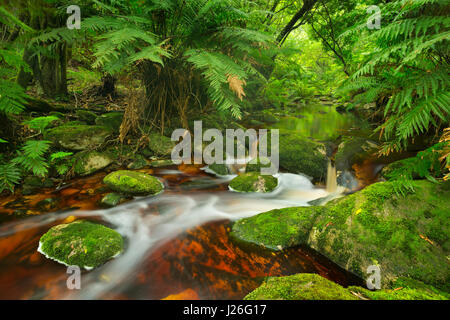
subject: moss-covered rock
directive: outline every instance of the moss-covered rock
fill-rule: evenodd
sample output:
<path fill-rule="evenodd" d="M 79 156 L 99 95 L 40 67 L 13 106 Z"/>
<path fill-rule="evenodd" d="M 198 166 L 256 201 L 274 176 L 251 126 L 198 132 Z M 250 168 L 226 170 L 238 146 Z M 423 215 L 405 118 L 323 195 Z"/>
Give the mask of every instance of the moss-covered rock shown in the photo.
<path fill-rule="evenodd" d="M 150 162 L 150 167 L 152 167 L 157 168 L 171 166 L 175 164 L 171 160 L 167 159 L 169 160 L 155 160 Z"/>
<path fill-rule="evenodd" d="M 112 112 L 104 114 L 103 114 L 95 119 L 95 122 L 97 125 L 105 127 L 112 131 L 112 132 L 117 133 L 119 132 L 120 128 L 123 118 L 124 114 L 120 112 Z"/>
<path fill-rule="evenodd" d="M 77 110 L 75 113 L 79 120 L 84 122 L 88 124 L 95 124 L 95 121 L 97 117 L 97 115 L 93 112 L 86 110 Z"/>
<path fill-rule="evenodd" d="M 141 154 L 137 154 L 133 156 L 132 162 L 129 163 L 127 167 L 130 169 L 136 169 L 136 170 L 144 168 L 148 166 L 149 165 L 147 161 L 144 156 L 140 155 Z"/>
<path fill-rule="evenodd" d="M 230 182 L 229 186 L 232 190 L 240 192 L 257 192 L 264 193 L 273 191 L 277 187 L 278 183 L 278 179 L 272 176 L 268 175 L 262 175 L 256 172 L 250 172 L 252 173 L 247 173 L 240 175 L 235 178 Z"/>
<path fill-rule="evenodd" d="M 163 184 L 156 178 L 150 175 L 145 174 L 140 172 L 129 171 L 125 170 L 120 170 L 111 173 L 106 176 L 103 181 L 108 187 L 115 191 L 127 194 L 134 195 L 155 195 L 161 192 L 164 188 Z"/>
<path fill-rule="evenodd" d="M 377 146 L 372 142 L 365 138 L 359 137 L 350 137 L 352 138 L 347 138 L 340 144 L 337 152 L 335 156 L 335 161 L 337 170 L 346 170 L 352 168 L 353 164 L 362 162 L 365 159 L 369 157 L 370 152 L 374 151 Z"/>
<path fill-rule="evenodd" d="M 245 297 L 244 300 L 358 300 L 358 298 L 346 289 L 339 285 L 315 274 L 308 274 L 304 273 L 283 277 L 270 277 L 259 287 Z"/>
<path fill-rule="evenodd" d="M 371 291 L 361 287 L 353 286 L 345 288 L 316 274 L 307 274 L 306 273 L 283 277 L 270 277 L 259 287 L 247 295 L 244 299 L 247 300 L 447 300 L 449 295 L 419 281 L 406 278 L 402 278 L 398 279 L 393 289 Z"/>
<path fill-rule="evenodd" d="M 97 147 L 102 144 L 111 133 L 107 128 L 100 126 L 78 125 L 63 125 L 49 130 L 45 132 L 44 136 L 46 140 L 50 140 L 58 146 L 67 149 L 77 151 L 91 149 Z"/>
<path fill-rule="evenodd" d="M 33 194 L 39 191 L 40 189 L 45 188 L 50 188 L 54 185 L 53 181 L 47 178 L 43 179 L 40 178 L 35 176 L 29 176 L 24 179 L 22 186 L 23 184 L 22 193 L 24 195 L 28 195 Z"/>
<path fill-rule="evenodd" d="M 121 253 L 123 249 L 123 239 L 121 235 L 115 231 L 102 225 L 82 220 L 70 223 L 58 225 L 53 227 L 40 238 L 39 247 L 38 251 L 49 258 L 61 263 L 72 266 L 75 265 L 88 269 L 94 268 L 104 263 L 111 258 Z"/>
<path fill-rule="evenodd" d="M 409 170 L 408 168 L 411 164 L 412 166 L 413 158 L 407 158 L 409 159 L 405 159 L 397 161 L 396 161 L 384 167 L 381 172 L 381 177 L 385 179 L 386 180 L 395 180 L 396 172 L 399 172 L 399 170 L 403 171 L 404 170 Z"/>
<path fill-rule="evenodd" d="M 261 173 L 261 169 L 264 168 L 270 168 L 271 166 L 271 164 L 270 159 L 266 158 L 257 158 L 247 163 L 245 170 L 246 173 L 253 172 L 257 172 Z"/>
<path fill-rule="evenodd" d="M 392 280 L 400 276 L 408 276 L 449 292 L 450 276 L 448 262 L 450 247 L 448 236 L 450 232 L 450 191 L 447 186 L 436 184 L 423 180 L 413 181 L 415 191 L 403 197 L 397 194 L 398 183 L 392 182 L 376 183 L 359 192 L 330 202 L 323 207 L 281 209 L 240 220 L 234 224 L 232 234 L 241 240 L 262 244 L 273 249 L 285 248 L 287 246 L 306 245 L 326 256 L 345 269 L 365 279 L 368 266 L 375 264 L 381 266 L 382 286 L 386 287 Z M 311 211 L 317 212 L 314 216 Z"/>
<path fill-rule="evenodd" d="M 223 176 L 230 175 L 231 173 L 229 167 L 225 164 L 217 164 L 215 163 L 208 166 L 208 170 L 212 173 L 213 173 L 219 176 Z"/>
<path fill-rule="evenodd" d="M 298 174 L 301 173 L 313 178 L 316 181 L 321 181 L 326 178 L 327 164 L 327 159 L 325 153 L 325 149 L 322 144 L 291 134 L 281 133 L 279 140 L 279 166 L 289 172 Z"/>
<path fill-rule="evenodd" d="M 108 193 L 108 194 L 104 196 L 101 200 L 101 205 L 105 207 L 113 207 L 118 205 L 128 199 L 129 198 L 125 196 L 117 193 Z"/>
<path fill-rule="evenodd" d="M 348 290 L 357 294 L 367 299 L 374 300 L 448 300 L 450 297 L 449 293 L 444 292 L 437 289 L 432 286 L 424 284 L 423 282 L 403 277 L 396 280 L 391 286 L 392 289 L 379 290 L 373 291 L 364 288 L 353 286 L 349 287 Z"/>
<path fill-rule="evenodd" d="M 242 219 L 235 222 L 232 228 L 231 237 L 235 240 L 263 246 L 275 250 L 279 250 L 307 243 L 309 233 L 317 216 L 321 211 L 323 207 L 291 207 L 293 208 L 278 209 L 263 213 L 250 218 Z"/>
<path fill-rule="evenodd" d="M 151 133 L 149 136 L 149 141 L 148 148 L 151 152 L 152 155 L 163 157 L 170 157 L 172 151 L 176 144 L 176 142 L 171 141 L 171 139 L 167 137 L 157 133 Z"/>
<path fill-rule="evenodd" d="M 92 174 L 105 168 L 111 164 L 113 160 L 110 154 L 103 152 L 91 151 L 87 151 L 89 152 L 84 152 L 78 153 L 75 157 L 74 171 L 76 175 L 82 176 L 86 176 Z"/>

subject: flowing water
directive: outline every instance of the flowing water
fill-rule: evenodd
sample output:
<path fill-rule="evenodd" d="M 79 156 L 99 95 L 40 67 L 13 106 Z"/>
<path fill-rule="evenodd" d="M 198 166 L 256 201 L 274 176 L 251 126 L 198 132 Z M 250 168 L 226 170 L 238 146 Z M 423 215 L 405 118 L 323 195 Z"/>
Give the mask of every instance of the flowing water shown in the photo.
<path fill-rule="evenodd" d="M 98 202 L 107 191 L 101 184 L 104 173 L 87 178 L 75 180 L 58 190 L 46 189 L 37 195 L 12 197 L 0 200 L 0 215 L 4 221 L 0 226 L 0 299 L 62 299 L 66 298 L 83 299 L 108 298 L 117 299 L 241 299 L 260 284 L 264 277 L 288 275 L 303 272 L 317 273 L 343 285 L 353 284 L 360 281 L 326 259 L 305 248 L 297 248 L 276 252 L 253 247 L 238 246 L 228 237 L 232 221 L 273 209 L 294 206 L 306 206 L 308 201 L 328 195 L 325 189 L 316 187 L 303 176 L 283 173 L 279 175 L 280 186 L 271 194 L 244 194 L 227 191 L 227 183 L 233 177 L 218 178 L 207 174 L 195 166 L 182 166 L 154 170 L 141 170 L 158 177 L 165 185 L 165 192 L 155 197 L 143 197 L 110 209 L 99 209 Z M 69 290 L 66 285 L 66 267 L 44 257 L 36 251 L 40 237 L 52 226 L 76 219 L 86 219 L 102 223 L 115 229 L 125 237 L 125 250 L 121 255 L 94 270 L 82 272 L 81 290 Z M 43 203 L 56 203 L 50 208 L 42 208 L 43 199 L 54 199 Z"/>
<path fill-rule="evenodd" d="M 342 285 L 361 284 L 361 280 L 343 270 L 329 260 L 306 248 L 296 248 L 275 252 L 252 246 L 237 245 L 228 235 L 233 221 L 273 209 L 296 206 L 307 206 L 309 201 L 321 198 L 330 199 L 340 196 L 342 187 L 336 185 L 336 168 L 329 162 L 327 186 L 317 187 L 302 175 L 279 173 L 279 187 L 271 194 L 244 194 L 229 191 L 227 185 L 232 176 L 219 178 L 204 171 L 198 166 L 175 166 L 157 169 L 139 170 L 157 177 L 165 184 L 165 192 L 155 197 L 142 197 L 111 209 L 100 209 L 99 202 L 108 191 L 102 183 L 104 173 L 70 181 L 60 188 L 44 189 L 33 195 L 21 195 L 20 190 L 14 195 L 0 199 L 0 299 L 93 299 L 97 298 L 118 299 L 240 299 L 260 285 L 264 277 L 289 275 L 303 272 L 319 274 Z M 125 250 L 121 255 L 94 270 L 82 272 L 81 290 L 68 290 L 66 283 L 68 276 L 66 267 L 46 258 L 37 251 L 40 237 L 52 226 L 77 219 L 88 219 L 116 229 L 125 238 Z M 362 131 L 360 122 L 352 114 L 340 114 L 330 105 L 316 104 L 299 108 L 297 113 L 282 117 L 279 122 L 271 127 L 321 141 L 334 141 L 339 135 Z M 373 171 L 369 164 L 355 169 L 359 181 L 370 183 Z"/>

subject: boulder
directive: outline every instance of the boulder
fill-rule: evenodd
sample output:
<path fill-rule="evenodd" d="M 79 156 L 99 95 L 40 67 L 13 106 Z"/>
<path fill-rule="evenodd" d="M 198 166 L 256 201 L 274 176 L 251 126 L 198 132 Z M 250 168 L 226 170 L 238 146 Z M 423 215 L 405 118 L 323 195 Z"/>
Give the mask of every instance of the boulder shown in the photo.
<path fill-rule="evenodd" d="M 336 169 L 340 171 L 345 170 L 351 169 L 353 164 L 362 162 L 365 159 L 369 158 L 371 152 L 375 151 L 377 147 L 375 143 L 370 141 L 365 138 L 359 137 L 352 137 L 346 139 L 340 144 L 337 152 L 335 156 Z"/>
<path fill-rule="evenodd" d="M 79 120 L 88 124 L 95 124 L 95 123 L 97 116 L 94 112 L 86 110 L 76 110 L 75 115 L 77 116 Z"/>
<path fill-rule="evenodd" d="M 173 160 L 155 160 L 150 162 L 150 167 L 158 168 L 163 167 L 172 166 L 175 164 L 171 161 Z"/>
<path fill-rule="evenodd" d="M 365 279 L 367 268 L 372 265 L 377 265 L 381 268 L 382 286 L 388 286 L 396 277 L 407 276 L 450 292 L 450 275 L 447 258 L 450 252 L 450 243 L 448 237 L 450 233 L 450 187 L 445 184 L 440 185 L 424 180 L 411 181 L 415 191 L 410 191 L 404 196 L 398 194 L 400 186 L 398 182 L 381 182 L 372 185 L 363 190 L 339 199 L 334 200 L 321 207 L 304 207 L 275 210 L 246 219 L 238 220 L 233 226 L 231 234 L 235 239 L 261 245 L 276 250 L 294 246 L 305 245 L 324 255 L 343 268 Z"/>
<path fill-rule="evenodd" d="M 99 126 L 79 125 L 75 125 L 67 125 L 56 127 L 45 132 L 44 138 L 51 141 L 58 146 L 69 150 L 80 151 L 95 148 L 102 144 L 111 133 L 107 128 Z"/>
<path fill-rule="evenodd" d="M 152 155 L 163 157 L 169 157 L 170 159 L 171 153 L 176 144 L 176 142 L 171 141 L 171 139 L 167 137 L 157 133 L 151 133 L 149 136 L 149 141 L 148 148 L 150 151 Z"/>
<path fill-rule="evenodd" d="M 120 170 L 111 173 L 106 176 L 103 181 L 109 188 L 117 192 L 132 195 L 154 195 L 158 194 L 163 191 L 164 187 L 162 183 L 156 178 L 150 175 L 144 173 L 125 170 Z"/>
<path fill-rule="evenodd" d="M 124 114 L 120 112 L 111 112 L 109 113 L 103 114 L 96 118 L 95 121 L 96 124 L 107 128 L 111 131 L 115 133 L 119 133 L 121 124 L 122 124 Z"/>
<path fill-rule="evenodd" d="M 302 273 L 294 275 L 282 277 L 270 277 L 264 281 L 262 285 L 247 295 L 243 300 L 448 300 L 449 295 L 421 282 L 406 278 L 401 278 L 397 279 L 392 289 L 388 289 L 372 291 L 356 286 L 352 286 L 345 288 L 316 274 L 310 274 Z"/>
<path fill-rule="evenodd" d="M 125 201 L 125 200 L 129 198 L 125 196 L 117 193 L 108 193 L 103 197 L 101 201 L 101 205 L 105 207 L 112 207 L 116 206 Z"/>
<path fill-rule="evenodd" d="M 291 173 L 299 174 L 303 174 L 313 178 L 314 181 L 322 181 L 326 179 L 327 165 L 328 160 L 325 154 L 325 147 L 321 144 L 293 134 L 280 133 L 279 146 L 279 163 L 280 167 Z"/>
<path fill-rule="evenodd" d="M 248 173 L 242 174 L 230 181 L 229 187 L 234 191 L 241 192 L 257 192 L 264 193 L 271 192 L 277 187 L 278 183 L 278 179 L 272 176 L 268 175 L 262 175 L 256 172 L 252 172 Z"/>
<path fill-rule="evenodd" d="M 87 269 L 91 269 L 100 266 L 108 260 L 120 254 L 123 250 L 123 239 L 121 235 L 115 231 L 102 225 L 83 220 L 79 220 L 74 222 L 66 224 L 61 224 L 53 227 L 40 238 L 38 251 L 45 255 L 46 257 L 68 266 L 75 265 Z"/>
<path fill-rule="evenodd" d="M 75 157 L 74 171 L 76 175 L 82 176 L 86 176 L 92 174 L 101 170 L 105 168 L 110 165 L 113 161 L 111 154 L 94 151 L 84 152 L 78 153 Z"/>
<path fill-rule="evenodd" d="M 224 176 L 232 174 L 229 168 L 226 164 L 217 164 L 216 163 L 209 165 L 207 168 L 208 171 L 219 176 Z"/>
<path fill-rule="evenodd" d="M 335 283 L 315 274 L 302 273 L 294 275 L 282 277 L 270 277 L 259 287 L 246 296 L 243 300 L 359 300 L 357 296 L 353 295 L 350 291 Z"/>
<path fill-rule="evenodd" d="M 144 168 L 148 166 L 147 159 L 146 161 L 145 157 L 139 154 L 137 154 L 133 156 L 132 162 L 129 163 L 127 167 L 129 168 L 127 169 L 134 169 L 136 170 Z"/>
<path fill-rule="evenodd" d="M 246 173 L 253 172 L 257 172 L 261 173 L 262 168 L 270 168 L 271 166 L 271 164 L 270 159 L 266 158 L 257 158 L 247 163 L 245 170 Z"/>

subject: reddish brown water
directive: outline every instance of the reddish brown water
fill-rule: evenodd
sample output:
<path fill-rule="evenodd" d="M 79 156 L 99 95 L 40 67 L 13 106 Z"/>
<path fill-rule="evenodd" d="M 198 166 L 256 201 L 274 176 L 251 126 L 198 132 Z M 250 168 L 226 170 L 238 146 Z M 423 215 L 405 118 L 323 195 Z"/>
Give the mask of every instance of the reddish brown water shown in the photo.
<path fill-rule="evenodd" d="M 356 284 L 359 280 L 341 269 L 330 261 L 304 248 L 298 248 L 277 252 L 250 247 L 237 246 L 229 237 L 230 221 L 216 218 L 209 222 L 190 223 L 191 227 L 158 240 L 152 246 L 142 240 L 142 246 L 148 245 L 142 255 L 134 257 L 125 255 L 110 261 L 94 271 L 83 271 L 81 293 L 69 290 L 66 285 L 67 275 L 65 266 L 47 259 L 36 251 L 41 236 L 52 226 L 64 222 L 69 222 L 81 217 L 114 226 L 104 218 L 139 204 L 119 207 L 112 211 L 92 212 L 99 209 L 98 201 L 108 192 L 101 182 L 106 173 L 102 173 L 89 177 L 72 181 L 59 190 L 45 189 L 36 195 L 22 196 L 19 191 L 15 196 L 0 198 L 0 299 L 50 299 L 73 298 L 140 299 L 241 299 L 260 284 L 264 277 L 289 275 L 303 272 L 316 273 L 343 285 Z M 160 178 L 166 184 L 166 202 L 149 202 L 145 208 L 137 210 L 135 214 L 147 219 L 167 215 L 167 208 L 171 203 L 170 196 L 181 196 L 197 194 L 217 195 L 222 199 L 226 194 L 226 183 L 214 183 L 216 178 L 209 176 L 193 165 L 170 169 L 142 170 Z M 55 199 L 54 205 L 43 207 L 38 202 L 50 198 Z M 175 217 L 182 217 L 182 208 L 174 203 Z M 116 278 L 113 270 L 122 270 L 124 275 Z M 168 223 L 163 222 L 152 227 L 163 229 Z M 130 241 L 128 250 L 136 250 L 137 246 Z M 235 203 L 242 203 L 242 198 L 230 199 Z M 102 290 L 96 291 L 96 285 L 103 285 Z M 88 217 L 80 210 L 91 212 Z"/>

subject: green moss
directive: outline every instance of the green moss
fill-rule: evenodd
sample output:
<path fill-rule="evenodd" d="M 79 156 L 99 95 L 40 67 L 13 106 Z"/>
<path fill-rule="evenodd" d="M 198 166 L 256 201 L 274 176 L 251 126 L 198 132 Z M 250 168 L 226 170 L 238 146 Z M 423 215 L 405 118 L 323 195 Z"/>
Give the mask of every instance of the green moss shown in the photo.
<path fill-rule="evenodd" d="M 316 181 L 324 180 L 326 176 L 327 164 L 327 159 L 324 153 L 320 150 L 325 148 L 320 144 L 293 134 L 280 134 L 279 145 L 279 160 L 280 167 L 292 173 L 299 173 L 307 175 L 311 177 Z"/>
<path fill-rule="evenodd" d="M 269 278 L 259 287 L 245 297 L 244 300 L 357 300 L 358 298 L 343 287 L 320 276 L 315 274 L 297 274 L 292 276 Z"/>
<path fill-rule="evenodd" d="M 139 154 L 133 156 L 132 162 L 129 163 L 128 168 L 131 169 L 141 169 L 146 167 L 150 164 L 148 164 L 146 158 Z"/>
<path fill-rule="evenodd" d="M 46 140 L 50 140 L 58 146 L 66 149 L 78 151 L 95 148 L 102 144 L 111 133 L 107 128 L 99 126 L 79 125 L 65 125 L 51 129 L 45 132 L 44 137 Z"/>
<path fill-rule="evenodd" d="M 156 168 L 165 167 L 174 165 L 175 164 L 171 161 L 173 160 L 155 160 L 150 162 L 150 166 Z"/>
<path fill-rule="evenodd" d="M 227 165 L 223 164 L 214 164 L 216 163 L 209 165 L 208 168 L 216 174 L 220 176 L 223 176 L 228 175 L 231 173 Z"/>
<path fill-rule="evenodd" d="M 100 116 L 95 119 L 95 123 L 98 125 L 103 126 L 107 128 L 111 131 L 117 133 L 119 132 L 120 128 L 123 118 L 123 113 L 119 112 L 109 112 L 111 113 L 107 113 Z"/>
<path fill-rule="evenodd" d="M 66 224 L 58 225 L 52 228 L 40 238 L 40 249 L 43 254 L 50 258 L 67 265 L 76 265 L 80 267 L 91 268 L 97 267 L 116 255 L 123 251 L 123 239 L 119 233 L 102 225 L 81 220 Z"/>
<path fill-rule="evenodd" d="M 105 168 L 114 161 L 108 153 L 103 153 L 95 151 L 91 151 L 89 152 L 84 152 L 78 153 L 75 157 L 75 161 L 74 170 L 75 174 L 82 176 L 86 176 L 96 172 Z"/>
<path fill-rule="evenodd" d="M 157 133 L 151 133 L 149 136 L 149 141 L 148 148 L 151 152 L 153 155 L 160 156 L 170 156 L 172 151 L 176 144 L 175 142 L 171 141 L 171 139 L 167 137 Z"/>
<path fill-rule="evenodd" d="M 154 195 L 160 193 L 164 188 L 162 184 L 158 179 L 154 177 L 140 172 L 136 172 L 124 170 L 120 170 L 111 173 L 104 178 L 103 182 L 110 188 L 115 191 L 133 195 Z"/>
<path fill-rule="evenodd" d="M 105 207 L 113 207 L 119 205 L 119 204 L 127 199 L 127 197 L 117 193 L 109 193 L 103 197 L 101 201 L 101 204 Z"/>
<path fill-rule="evenodd" d="M 89 124 L 95 124 L 95 119 L 96 121 L 97 116 L 95 113 L 87 110 L 77 110 L 75 113 L 75 114 L 79 119 L 81 121 L 85 122 Z"/>
<path fill-rule="evenodd" d="M 240 192 L 263 192 L 263 193 L 272 191 L 277 187 L 278 183 L 278 179 L 272 176 L 266 175 L 261 175 L 255 171 L 250 173 L 246 173 L 238 176 L 231 181 L 229 185 L 233 190 Z"/>
<path fill-rule="evenodd" d="M 274 210 L 249 218 L 239 220 L 235 222 L 232 228 L 231 235 L 235 240 L 261 245 L 274 250 L 279 250 L 293 246 L 304 244 L 307 242 L 308 236 L 316 217 L 321 211 L 321 207 L 296 207 L 277 210 Z"/>
<path fill-rule="evenodd" d="M 392 285 L 392 289 L 388 289 L 371 291 L 364 288 L 352 286 L 348 288 L 348 290 L 356 293 L 368 299 L 375 300 L 448 300 L 450 296 L 449 293 L 444 292 L 437 289 L 432 286 L 424 284 L 423 282 L 408 278 L 402 277 L 396 280 Z"/>
<path fill-rule="evenodd" d="M 264 168 L 270 168 L 271 166 L 271 164 L 270 159 L 266 158 L 257 158 L 248 163 L 246 167 L 246 173 L 251 172 L 257 172 L 261 173 L 261 169 Z"/>
<path fill-rule="evenodd" d="M 368 142 L 366 138 L 358 137 L 352 137 L 348 138 L 340 144 L 337 152 L 335 156 L 335 161 L 337 170 L 346 170 L 351 168 L 353 164 L 360 162 L 366 158 L 367 158 L 369 154 L 367 150 L 369 150 L 371 146 Z"/>
<path fill-rule="evenodd" d="M 422 281 L 445 291 L 449 291 L 450 278 L 448 265 L 450 224 L 450 191 L 442 185 L 423 180 L 413 181 L 415 191 L 402 196 L 396 194 L 397 182 L 376 183 L 354 194 L 332 201 L 321 207 L 286 209 L 264 213 L 250 218 L 237 221 L 233 229 L 234 236 L 242 240 L 260 244 L 273 248 L 280 244 L 284 247 L 305 244 L 323 254 L 342 267 L 364 278 L 368 266 L 378 264 L 382 271 L 382 284 L 385 288 L 394 277 L 405 276 Z M 304 217 L 309 210 L 319 210 L 309 224 L 305 224 Z M 298 230 L 298 226 L 307 225 L 303 230 Z M 298 211 L 292 215 L 292 210 Z M 285 219 L 279 217 L 290 217 Z"/>
<path fill-rule="evenodd" d="M 448 300 L 448 294 L 440 291 L 419 281 L 406 278 L 401 278 L 395 285 L 395 289 L 388 289 L 371 291 L 361 287 L 353 286 L 345 288 L 318 275 L 314 274 L 298 274 L 290 276 L 269 278 L 259 287 L 245 297 L 244 300 Z"/>

